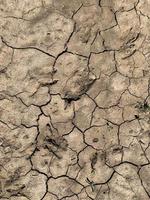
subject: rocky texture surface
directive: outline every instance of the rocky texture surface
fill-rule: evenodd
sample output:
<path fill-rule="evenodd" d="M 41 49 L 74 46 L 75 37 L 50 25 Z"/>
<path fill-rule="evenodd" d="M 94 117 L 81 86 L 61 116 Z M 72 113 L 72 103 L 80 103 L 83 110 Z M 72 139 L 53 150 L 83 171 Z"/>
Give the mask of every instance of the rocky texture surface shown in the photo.
<path fill-rule="evenodd" d="M 121 200 L 150 200 L 150 0 L 144 0 L 23 0 L 0 0 L 0 200 L 7 200 Z"/>

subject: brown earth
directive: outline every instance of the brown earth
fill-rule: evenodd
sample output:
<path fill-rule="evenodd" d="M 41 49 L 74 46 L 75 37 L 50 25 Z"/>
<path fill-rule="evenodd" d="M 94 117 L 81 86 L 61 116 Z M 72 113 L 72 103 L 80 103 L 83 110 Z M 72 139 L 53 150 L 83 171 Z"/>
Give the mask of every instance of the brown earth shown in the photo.
<path fill-rule="evenodd" d="M 150 199 L 150 0 L 144 0 L 23 0 L 0 0 L 0 200 L 11 200 L 146 200 Z"/>

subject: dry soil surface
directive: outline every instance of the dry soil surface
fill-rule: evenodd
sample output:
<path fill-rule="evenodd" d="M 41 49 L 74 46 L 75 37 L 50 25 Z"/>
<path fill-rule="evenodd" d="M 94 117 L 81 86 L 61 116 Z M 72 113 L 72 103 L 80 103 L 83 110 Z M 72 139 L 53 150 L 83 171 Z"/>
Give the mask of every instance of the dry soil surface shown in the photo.
<path fill-rule="evenodd" d="M 11 200 L 150 200 L 150 195 L 150 0 L 0 0 L 0 200 Z"/>

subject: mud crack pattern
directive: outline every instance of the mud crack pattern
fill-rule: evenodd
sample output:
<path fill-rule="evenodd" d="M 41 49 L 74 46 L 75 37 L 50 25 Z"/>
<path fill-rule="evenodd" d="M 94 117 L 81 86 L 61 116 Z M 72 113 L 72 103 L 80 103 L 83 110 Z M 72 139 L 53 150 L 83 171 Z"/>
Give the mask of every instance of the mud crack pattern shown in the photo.
<path fill-rule="evenodd" d="M 150 200 L 150 195 L 150 0 L 144 0 L 23 0 L 0 0 L 0 200 L 11 200 Z"/>

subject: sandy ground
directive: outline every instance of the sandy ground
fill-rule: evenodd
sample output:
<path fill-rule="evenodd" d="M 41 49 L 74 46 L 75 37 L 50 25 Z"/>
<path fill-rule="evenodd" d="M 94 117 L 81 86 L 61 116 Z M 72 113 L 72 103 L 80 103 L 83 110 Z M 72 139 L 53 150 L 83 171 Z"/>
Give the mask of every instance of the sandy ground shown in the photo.
<path fill-rule="evenodd" d="M 11 200 L 150 200 L 150 195 L 150 0 L 0 0 L 0 200 Z"/>

